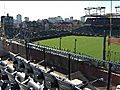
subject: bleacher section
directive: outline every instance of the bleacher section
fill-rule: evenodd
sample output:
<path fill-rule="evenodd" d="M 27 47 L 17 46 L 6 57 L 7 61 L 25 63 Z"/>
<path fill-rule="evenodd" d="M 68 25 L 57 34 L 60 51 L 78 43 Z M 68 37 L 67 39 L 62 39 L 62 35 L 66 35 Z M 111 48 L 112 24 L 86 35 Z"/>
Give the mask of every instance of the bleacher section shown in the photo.
<path fill-rule="evenodd" d="M 48 67 L 45 69 L 42 65 L 41 67 L 40 63 L 34 64 L 33 62 L 29 62 L 25 59 L 19 56 L 14 55 L 16 54 L 11 53 L 10 56 L 11 56 L 10 59 L 4 60 L 0 60 L 0 69 L 2 73 L 0 75 L 3 78 L 0 78 L 0 89 L 3 90 L 88 90 L 88 89 L 88 87 L 92 86 L 90 87 L 89 90 L 96 90 L 96 88 L 91 85 L 89 85 L 88 86 L 88 81 L 83 81 L 76 78 L 77 79 L 72 79 L 70 80 L 66 77 L 61 74 L 59 75 L 52 67 Z M 22 63 L 24 67 L 23 71 L 20 71 L 18 67 L 13 65 L 16 65 L 14 64 L 20 65 L 16 62 L 20 62 L 18 61 L 24 62 Z M 4 74 L 8 77 L 6 81 L 4 80 L 2 74 L 3 76 L 3 71 L 5 71 Z M 17 70 L 15 69 L 18 68 Z M 13 63 L 14 62 L 16 63 Z"/>
<path fill-rule="evenodd" d="M 62 36 L 67 36 L 72 34 L 68 31 L 62 30 L 47 30 L 47 31 L 33 32 L 32 33 L 26 32 L 20 32 L 23 34 L 20 34 L 19 38 L 25 39 L 23 38 L 26 38 L 24 37 L 29 38 L 30 42 L 37 41 L 42 39 L 43 41 L 43 39 L 54 38 Z"/>
<path fill-rule="evenodd" d="M 110 27 L 110 19 L 108 18 L 88 18 L 84 24 L 84 26 L 79 28 L 79 29 L 74 30 L 73 33 L 74 35 L 78 35 L 93 36 L 103 36 L 104 34 L 104 30 L 105 30 L 107 35 L 109 35 Z M 112 33 L 111 31 L 112 35 L 112 36 L 116 37 L 120 37 L 120 23 L 119 25 L 120 21 L 120 18 L 112 18 L 111 22 L 112 20 Z"/>

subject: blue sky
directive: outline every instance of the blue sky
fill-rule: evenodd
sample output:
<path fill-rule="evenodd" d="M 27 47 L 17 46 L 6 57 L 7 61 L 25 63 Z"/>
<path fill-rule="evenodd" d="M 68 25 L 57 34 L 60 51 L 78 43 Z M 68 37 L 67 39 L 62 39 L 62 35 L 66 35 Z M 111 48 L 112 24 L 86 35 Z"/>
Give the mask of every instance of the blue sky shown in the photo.
<path fill-rule="evenodd" d="M 110 1 L 0 1 L 0 12 L 1 10 L 0 16 L 5 15 L 7 14 L 5 13 L 8 13 L 15 18 L 17 14 L 21 14 L 24 20 L 24 16 L 25 18 L 26 16 L 30 18 L 30 20 L 45 19 L 49 18 L 47 17 L 63 16 L 61 17 L 66 18 L 72 16 L 75 18 L 73 19 L 80 19 L 81 16 L 85 15 L 85 13 L 84 8 L 87 7 L 97 7 L 99 6 L 106 7 L 106 13 L 110 13 Z M 115 8 L 114 8 L 115 6 L 119 6 L 120 5 L 120 1 L 113 1 L 112 3 L 113 5 L 113 10 L 112 10 L 115 14 Z"/>

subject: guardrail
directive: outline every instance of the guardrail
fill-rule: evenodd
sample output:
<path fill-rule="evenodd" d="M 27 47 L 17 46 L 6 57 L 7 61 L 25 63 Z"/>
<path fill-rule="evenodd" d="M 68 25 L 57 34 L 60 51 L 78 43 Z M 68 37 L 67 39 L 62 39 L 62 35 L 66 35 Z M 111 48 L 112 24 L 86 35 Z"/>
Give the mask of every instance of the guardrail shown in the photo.
<path fill-rule="evenodd" d="M 70 58 L 73 60 L 81 61 L 82 63 L 82 61 L 85 62 L 83 61 L 88 62 L 90 63 L 96 67 L 106 69 L 108 69 L 109 65 L 110 62 L 112 65 L 112 71 L 118 73 L 120 73 L 120 63 L 119 62 L 115 62 L 109 61 L 99 60 L 95 58 L 92 58 L 88 56 L 77 54 L 71 52 L 63 51 L 51 48 L 43 46 L 37 45 L 30 43 L 28 43 L 28 47 L 34 49 L 38 50 L 43 51 L 44 47 L 45 48 L 45 52 L 48 53 L 49 53 L 63 57 L 69 58 L 68 57 L 68 55 L 71 54 Z"/>
<path fill-rule="evenodd" d="M 85 55 L 77 54 L 70 52 L 59 50 L 52 48 L 44 46 L 36 45 L 31 43 L 27 43 L 27 47 L 31 48 L 32 49 L 38 50 L 39 51 L 43 51 L 43 49 L 45 49 L 45 53 L 49 53 L 55 55 L 57 55 L 63 57 L 68 58 L 69 53 L 70 55 L 70 59 L 75 60 L 82 62 L 88 62 L 95 66 L 95 67 L 104 69 L 108 70 L 109 64 L 110 62 L 112 65 L 112 71 L 116 73 L 120 73 L 120 62 L 115 62 L 109 61 L 101 60 L 91 57 Z M 26 45 L 23 43 L 19 43 L 15 41 L 10 42 L 12 43 L 18 44 L 24 46 Z M 9 42 L 11 41 L 7 41 Z"/>

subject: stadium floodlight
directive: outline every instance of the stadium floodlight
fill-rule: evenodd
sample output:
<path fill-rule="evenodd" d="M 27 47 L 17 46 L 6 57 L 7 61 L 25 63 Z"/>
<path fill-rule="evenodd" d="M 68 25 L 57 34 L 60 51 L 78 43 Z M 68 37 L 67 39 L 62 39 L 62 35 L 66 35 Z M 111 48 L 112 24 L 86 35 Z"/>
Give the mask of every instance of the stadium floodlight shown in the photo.
<path fill-rule="evenodd" d="M 92 7 L 88 7 L 83 9 L 86 11 L 89 11 L 85 13 L 87 14 L 85 15 L 90 15 L 90 11 L 94 8 Z"/>
<path fill-rule="evenodd" d="M 105 9 L 107 7 L 101 7 L 101 9 Z"/>
<path fill-rule="evenodd" d="M 116 12 L 117 15 L 120 11 L 120 6 L 115 6 Z"/>

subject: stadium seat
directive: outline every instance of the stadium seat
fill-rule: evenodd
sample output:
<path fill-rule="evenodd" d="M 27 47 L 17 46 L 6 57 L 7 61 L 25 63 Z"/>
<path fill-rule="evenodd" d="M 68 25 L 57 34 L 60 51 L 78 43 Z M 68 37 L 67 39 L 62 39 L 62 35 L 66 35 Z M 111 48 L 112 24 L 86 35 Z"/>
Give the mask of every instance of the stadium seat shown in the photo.
<path fill-rule="evenodd" d="M 36 82 L 35 84 L 34 80 L 30 77 L 29 77 L 23 81 L 21 82 L 18 77 L 15 77 L 15 79 L 18 83 L 20 87 L 20 90 L 41 90 L 40 84 L 39 86 Z"/>
<path fill-rule="evenodd" d="M 5 70 L 6 73 L 8 77 L 9 81 L 9 85 L 12 90 L 14 89 L 15 90 L 19 90 L 19 88 L 18 84 L 15 79 L 15 74 L 16 76 L 17 71 L 14 71 L 13 68 L 12 69 L 9 65 Z"/>
<path fill-rule="evenodd" d="M 23 61 L 22 58 L 18 57 L 20 56 L 15 56 L 13 59 L 13 66 L 15 69 L 15 70 L 19 72 L 23 72 L 25 68 L 24 63 L 21 61 Z"/>
<path fill-rule="evenodd" d="M 116 90 L 120 90 L 120 85 L 117 85 L 116 88 Z"/>
<path fill-rule="evenodd" d="M 4 70 L 6 69 L 7 64 L 3 61 L 1 59 L 0 64 L 0 90 L 8 90 L 9 89 L 8 85 L 8 81 L 9 81 L 8 77 Z"/>
<path fill-rule="evenodd" d="M 45 83 L 46 88 L 49 89 L 56 90 L 57 87 L 58 89 L 58 83 L 56 77 L 52 75 L 49 73 L 44 73 Z"/>
<path fill-rule="evenodd" d="M 33 73 L 33 78 L 35 81 L 40 83 L 41 85 L 44 79 L 44 77 L 43 72 L 45 72 L 38 67 L 36 67 L 36 65 L 32 63 L 30 63 L 31 68 L 32 66 L 33 71 L 34 75 Z"/>
<path fill-rule="evenodd" d="M 27 61 L 26 58 L 23 62 L 25 67 L 24 73 L 26 73 L 26 75 L 33 77 L 34 72 L 32 67 L 30 65 L 30 61 Z"/>
<path fill-rule="evenodd" d="M 19 81 L 18 77 L 15 77 L 15 79 L 17 82 L 20 88 L 20 90 L 29 90 L 29 88 L 25 83 L 28 83 L 29 81 L 29 79 L 26 79 L 24 82 L 24 83 Z"/>

